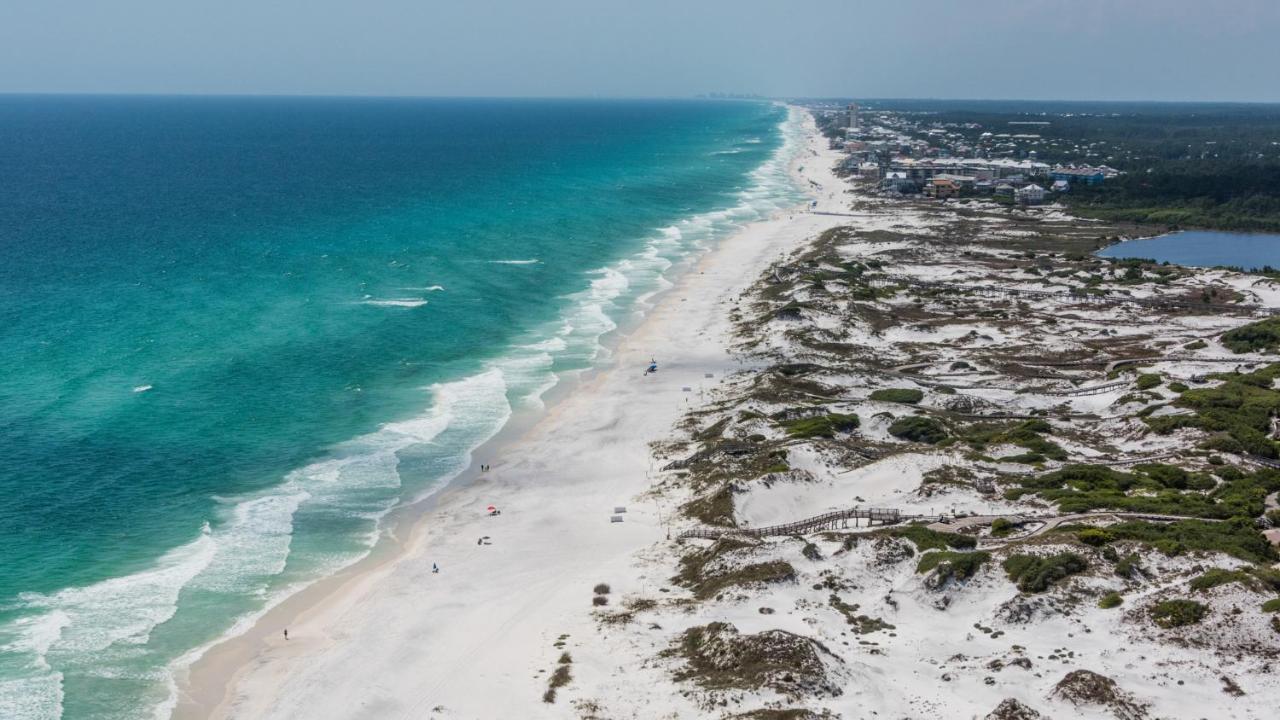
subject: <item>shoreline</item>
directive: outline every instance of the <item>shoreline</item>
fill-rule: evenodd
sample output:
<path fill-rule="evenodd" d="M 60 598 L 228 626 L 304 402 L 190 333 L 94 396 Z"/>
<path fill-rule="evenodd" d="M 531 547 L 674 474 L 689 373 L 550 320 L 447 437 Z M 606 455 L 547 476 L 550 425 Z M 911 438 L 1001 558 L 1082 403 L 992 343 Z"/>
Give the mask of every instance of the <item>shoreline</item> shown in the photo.
<path fill-rule="evenodd" d="M 290 595 L 254 620 L 249 630 L 212 646 L 178 678 L 178 701 L 172 717 L 181 718 L 270 715 L 273 703 L 289 696 L 288 680 L 301 669 L 301 660 L 359 652 L 342 637 L 355 605 L 389 593 L 385 587 L 411 563 L 416 571 L 432 567 L 427 551 L 452 552 L 451 539 L 464 528 L 503 528 L 510 515 L 487 519 L 482 513 L 460 517 L 487 503 L 481 495 L 515 497 L 538 494 L 527 481 L 515 484 L 506 478 L 507 471 L 528 471 L 527 461 L 493 460 L 491 474 L 477 474 L 476 465 L 483 458 L 499 458 L 563 441 L 573 407 L 607 401 L 618 384 L 629 354 L 645 354 L 635 345 L 671 341 L 660 320 L 673 313 L 695 340 L 709 333 L 688 327 L 688 315 L 697 315 L 700 323 L 715 325 L 718 304 L 731 293 L 698 280 L 708 274 L 733 273 L 732 287 L 741 289 L 754 280 L 758 266 L 735 262 L 739 243 L 770 232 L 771 236 L 753 243 L 754 260 L 767 260 L 809 238 L 817 230 L 836 224 L 838 219 L 797 213 L 786 219 L 775 217 L 754 222 L 692 257 L 673 274 L 674 285 L 651 296 L 649 312 L 633 323 L 621 322 L 605 343 L 612 356 L 603 365 L 561 377 L 544 399 L 542 409 L 518 411 L 495 436 L 472 451 L 472 464 L 438 491 L 391 512 L 381 538 L 365 558 Z M 635 439 L 634 444 L 647 457 L 645 443 L 667 429 L 686 405 L 674 376 L 696 383 L 697 371 L 667 359 L 679 357 L 677 345 L 659 354 L 662 369 L 654 381 L 663 385 L 662 400 L 675 400 L 674 409 L 658 407 L 656 394 L 644 393 L 649 408 L 628 407 L 614 421 L 631 414 L 665 415 L 666 425 L 651 424 L 653 437 Z M 806 129 L 805 143 L 790 160 L 789 172 L 799 187 L 811 193 L 814 175 L 830 175 L 823 162 L 800 173 L 815 151 L 829 153 L 807 114 L 802 119 Z M 627 548 L 622 557 L 642 547 L 662 525 L 662 509 L 632 508 L 626 519 Z M 629 469 L 629 482 L 602 483 L 615 491 L 613 502 L 627 505 L 643 485 L 646 460 Z M 719 356 L 716 380 L 732 369 L 722 346 L 713 339 L 700 350 Z M 467 562 L 451 559 L 441 563 L 441 580 Z M 450 664 L 445 651 L 438 657 L 420 659 L 426 664 Z M 291 638 L 286 647 L 281 633 L 287 626 Z M 475 545 L 467 557 L 488 546 Z M 302 711 L 293 703 L 288 712 Z M 601 518 L 611 508 L 601 506 Z M 688 304 L 691 294 L 698 308 Z"/>

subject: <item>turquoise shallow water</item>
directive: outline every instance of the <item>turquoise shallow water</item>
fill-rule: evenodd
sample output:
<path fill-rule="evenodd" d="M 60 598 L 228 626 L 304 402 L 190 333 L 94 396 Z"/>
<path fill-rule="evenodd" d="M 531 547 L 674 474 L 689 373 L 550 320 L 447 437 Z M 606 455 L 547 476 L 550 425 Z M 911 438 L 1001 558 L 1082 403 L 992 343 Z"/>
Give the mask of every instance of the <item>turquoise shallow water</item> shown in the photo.
<path fill-rule="evenodd" d="M 389 507 L 439 486 L 468 463 L 468 452 L 497 431 L 515 409 L 535 406 L 558 375 L 598 361 L 601 337 L 663 287 L 670 265 L 742 224 L 800 200 L 784 169 L 799 132 L 781 108 L 760 104 L 688 102 L 0 97 L 0 568 L 0 718 L 129 718 L 168 714 L 173 669 L 299 585 L 363 557 Z"/>

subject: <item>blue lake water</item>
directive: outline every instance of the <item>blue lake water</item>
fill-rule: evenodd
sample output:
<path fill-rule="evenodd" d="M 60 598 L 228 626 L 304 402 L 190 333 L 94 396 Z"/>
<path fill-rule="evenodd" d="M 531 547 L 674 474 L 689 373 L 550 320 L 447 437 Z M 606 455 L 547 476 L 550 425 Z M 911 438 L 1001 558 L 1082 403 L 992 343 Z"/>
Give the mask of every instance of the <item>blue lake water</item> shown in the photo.
<path fill-rule="evenodd" d="M 1280 235 L 1206 231 L 1183 231 L 1156 237 L 1126 241 L 1101 250 L 1096 255 L 1112 258 L 1150 258 L 1160 262 L 1199 267 L 1230 266 L 1253 269 L 1269 266 L 1280 269 Z"/>
<path fill-rule="evenodd" d="M 445 483 L 519 408 L 534 408 L 559 374 L 592 366 L 602 350 L 601 337 L 666 285 L 664 271 L 737 227 L 801 200 L 785 169 L 800 135 L 782 107 L 712 102 L 36 97 L 0 98 L 0 719 L 163 717 L 173 700 L 173 668 L 297 586 L 365 556 L 388 509 Z"/>

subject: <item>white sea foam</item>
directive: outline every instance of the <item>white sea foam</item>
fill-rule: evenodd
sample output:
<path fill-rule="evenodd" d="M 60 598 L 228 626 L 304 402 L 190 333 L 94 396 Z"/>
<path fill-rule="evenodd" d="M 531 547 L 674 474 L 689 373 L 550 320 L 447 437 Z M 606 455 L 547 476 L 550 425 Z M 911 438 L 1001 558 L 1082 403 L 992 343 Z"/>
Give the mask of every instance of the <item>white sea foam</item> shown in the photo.
<path fill-rule="evenodd" d="M 436 292 L 446 290 L 442 285 L 432 285 L 431 286 L 419 287 L 407 287 L 401 289 L 411 292 Z"/>
<path fill-rule="evenodd" d="M 535 259 L 511 259 L 489 260 L 488 263 L 492 264 L 515 265 L 528 265 L 541 264 L 542 260 L 534 258 Z"/>
<path fill-rule="evenodd" d="M 153 385 L 147 384 L 133 387 L 132 392 L 135 393 L 143 393 L 153 389 Z"/>
<path fill-rule="evenodd" d="M 403 298 L 401 299 L 370 299 L 362 300 L 360 304 L 379 307 L 396 307 L 413 308 L 422 306 L 428 304 L 427 300 L 419 298 Z"/>

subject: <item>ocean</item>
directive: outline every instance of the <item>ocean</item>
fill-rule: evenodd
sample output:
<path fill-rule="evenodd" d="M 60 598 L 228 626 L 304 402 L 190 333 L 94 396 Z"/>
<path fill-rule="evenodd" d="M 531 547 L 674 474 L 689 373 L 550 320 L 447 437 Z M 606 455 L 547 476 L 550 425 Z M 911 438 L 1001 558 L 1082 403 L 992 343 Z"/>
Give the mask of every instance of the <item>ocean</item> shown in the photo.
<path fill-rule="evenodd" d="M 519 411 L 535 411 L 557 379 L 607 360 L 607 333 L 643 312 L 672 267 L 743 225 L 801 201 L 785 167 L 799 147 L 800 127 L 784 108 L 764 103 L 655 101 L 0 96 L 0 707 L 4 719 L 168 717 L 175 698 L 174 673 L 289 593 L 368 554 L 389 509 L 440 488 L 470 463 L 470 453 Z"/>

